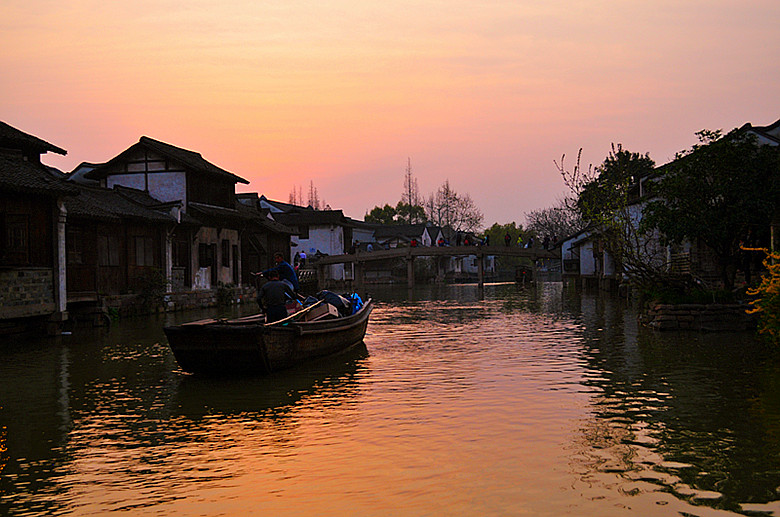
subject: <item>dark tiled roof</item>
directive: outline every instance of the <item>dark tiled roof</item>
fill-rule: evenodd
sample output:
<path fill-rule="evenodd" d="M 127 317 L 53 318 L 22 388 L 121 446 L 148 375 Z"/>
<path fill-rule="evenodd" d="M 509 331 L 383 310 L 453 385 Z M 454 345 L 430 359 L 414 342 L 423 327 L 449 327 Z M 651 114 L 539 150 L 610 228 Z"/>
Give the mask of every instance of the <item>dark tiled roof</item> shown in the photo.
<path fill-rule="evenodd" d="M 375 228 L 375 236 L 377 239 L 382 238 L 382 239 L 396 237 L 416 238 L 422 236 L 424 230 L 429 227 L 424 223 L 418 223 L 420 224 L 408 225 L 380 225 Z M 431 235 L 433 239 L 436 235 Z"/>
<path fill-rule="evenodd" d="M 188 206 L 190 215 L 210 226 L 218 226 L 226 222 L 236 224 L 246 224 L 251 222 L 255 217 L 251 214 L 247 213 L 243 210 L 233 209 L 191 202 Z"/>
<path fill-rule="evenodd" d="M 66 199 L 65 204 L 69 217 L 76 217 L 91 218 L 112 221 L 119 221 L 128 219 L 160 224 L 175 222 L 172 216 L 156 211 L 141 205 L 123 196 L 116 190 L 82 185 L 78 185 L 80 194 L 75 197 Z"/>
<path fill-rule="evenodd" d="M 254 224 L 273 233 L 295 234 L 295 232 L 290 228 L 274 220 L 270 219 L 262 213 L 252 207 L 247 206 L 237 202 L 237 210 L 251 218 Z"/>
<path fill-rule="evenodd" d="M 339 225 L 347 225 L 347 220 L 344 216 L 341 210 L 329 210 L 324 211 L 312 210 L 305 210 L 282 213 L 271 213 L 276 221 L 289 226 L 310 225 L 326 225 L 330 224 Z"/>
<path fill-rule="evenodd" d="M 740 130 L 751 131 L 771 142 L 775 145 L 780 144 L 780 138 L 771 133 L 775 131 L 780 124 L 780 120 L 769 126 L 753 126 L 749 123 L 747 123 L 740 128 Z"/>
<path fill-rule="evenodd" d="M 52 152 L 63 155 L 67 155 L 67 151 L 51 144 L 39 138 L 21 131 L 11 126 L 4 122 L 0 121 L 0 147 L 8 149 L 15 149 L 27 151 L 33 151 L 38 154 L 42 154 L 48 152 Z"/>
<path fill-rule="evenodd" d="M 142 136 L 137 144 L 134 145 L 106 163 L 98 166 L 92 171 L 89 172 L 84 176 L 89 179 L 98 179 L 106 176 L 107 167 L 122 160 L 123 156 L 132 150 L 137 146 L 142 146 L 155 151 L 175 161 L 196 172 L 215 175 L 230 179 L 237 182 L 248 184 L 248 181 L 221 168 L 205 160 L 199 153 L 181 148 L 144 136 Z"/>
<path fill-rule="evenodd" d="M 91 185 L 99 185 L 99 180 L 91 179 L 84 178 L 84 175 L 93 170 L 101 164 L 95 164 L 87 162 L 82 162 L 70 172 L 66 174 L 66 180 L 73 182 Z"/>
<path fill-rule="evenodd" d="M 58 196 L 78 194 L 78 190 L 49 172 L 43 165 L 31 163 L 18 154 L 0 152 L 0 190 Z"/>
<path fill-rule="evenodd" d="M 139 205 L 150 208 L 157 207 L 167 204 L 151 196 L 148 192 L 141 190 L 123 186 L 115 185 L 113 190 L 123 197 Z"/>
<path fill-rule="evenodd" d="M 259 201 L 264 202 L 272 206 L 278 210 L 282 212 L 299 211 L 306 210 L 313 211 L 313 208 L 311 206 L 305 207 L 288 203 L 284 203 L 279 201 L 267 199 L 264 194 L 259 197 Z"/>

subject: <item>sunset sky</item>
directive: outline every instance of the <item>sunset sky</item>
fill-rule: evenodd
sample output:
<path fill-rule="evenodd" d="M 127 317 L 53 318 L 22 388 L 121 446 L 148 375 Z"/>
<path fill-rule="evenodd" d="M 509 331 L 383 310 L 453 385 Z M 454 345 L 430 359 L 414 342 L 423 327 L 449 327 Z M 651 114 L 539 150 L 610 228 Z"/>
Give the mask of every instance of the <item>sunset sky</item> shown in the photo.
<path fill-rule="evenodd" d="M 695 142 L 694 132 L 704 128 L 729 130 L 746 122 L 764 126 L 780 119 L 780 1 L 690 0 L 639 2 L 620 0 L 525 0 L 474 2 L 456 0 L 382 1 L 266 1 L 135 0 L 131 2 L 6 0 L 0 1 L 0 120 L 67 150 L 68 156 L 46 155 L 44 162 L 69 172 L 82 161 L 105 162 L 145 136 L 199 152 L 209 161 L 251 182 L 238 188 L 287 202 L 291 189 L 300 186 L 306 194 L 312 180 L 322 200 L 358 219 L 374 206 L 398 203 L 408 157 L 423 196 L 433 192 L 447 179 L 458 193 L 469 193 L 485 215 L 484 224 L 523 222 L 525 212 L 553 205 L 566 191 L 553 162 L 565 153 L 568 166 L 582 147 L 584 164 L 602 162 L 614 141 L 663 163 Z"/>

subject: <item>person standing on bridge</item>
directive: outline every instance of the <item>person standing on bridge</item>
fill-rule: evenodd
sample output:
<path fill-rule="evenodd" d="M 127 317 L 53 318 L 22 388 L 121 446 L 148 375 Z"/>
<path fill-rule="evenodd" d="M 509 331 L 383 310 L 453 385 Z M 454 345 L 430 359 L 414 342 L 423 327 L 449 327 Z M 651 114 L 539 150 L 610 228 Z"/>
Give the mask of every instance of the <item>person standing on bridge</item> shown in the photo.
<path fill-rule="evenodd" d="M 504 237 L 505 245 L 507 247 L 509 247 L 511 242 L 511 237 L 509 233 L 507 232 Z"/>

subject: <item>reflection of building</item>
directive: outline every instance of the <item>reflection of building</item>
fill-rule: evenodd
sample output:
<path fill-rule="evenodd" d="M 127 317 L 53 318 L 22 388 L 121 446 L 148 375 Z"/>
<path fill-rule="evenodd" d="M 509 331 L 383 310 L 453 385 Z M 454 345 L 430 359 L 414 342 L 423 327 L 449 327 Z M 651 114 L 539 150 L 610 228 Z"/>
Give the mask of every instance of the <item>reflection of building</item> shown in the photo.
<path fill-rule="evenodd" d="M 40 162 L 41 154 L 52 152 L 64 155 L 66 151 L 40 139 L 0 122 L 0 320 L 4 329 L 12 329 L 42 322 L 56 323 L 67 319 L 65 285 L 66 279 L 65 246 L 65 212 L 64 199 L 78 194 L 77 189 L 54 177 Z"/>

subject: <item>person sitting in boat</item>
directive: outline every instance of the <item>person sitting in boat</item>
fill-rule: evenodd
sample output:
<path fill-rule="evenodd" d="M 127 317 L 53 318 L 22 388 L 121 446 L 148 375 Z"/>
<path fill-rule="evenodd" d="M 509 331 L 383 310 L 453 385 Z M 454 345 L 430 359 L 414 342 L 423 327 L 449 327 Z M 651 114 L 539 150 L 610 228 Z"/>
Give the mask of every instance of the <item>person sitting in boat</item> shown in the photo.
<path fill-rule="evenodd" d="M 268 281 L 258 290 L 258 304 L 265 310 L 266 316 L 266 324 L 283 319 L 287 316 L 286 302 L 288 298 L 295 299 L 295 294 L 288 284 L 280 279 L 279 272 L 275 270 L 270 270 L 267 275 Z"/>
<path fill-rule="evenodd" d="M 296 292 L 299 290 L 299 283 L 297 275 L 294 269 L 289 263 L 285 261 L 282 253 L 276 252 L 274 255 L 274 259 L 276 266 L 260 273 L 253 273 L 253 275 L 262 275 L 267 277 L 273 271 L 277 272 L 281 281 L 287 283 L 292 290 Z"/>

